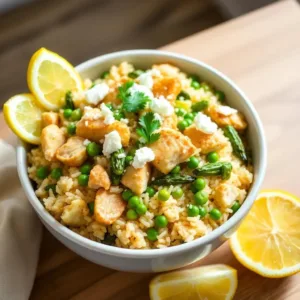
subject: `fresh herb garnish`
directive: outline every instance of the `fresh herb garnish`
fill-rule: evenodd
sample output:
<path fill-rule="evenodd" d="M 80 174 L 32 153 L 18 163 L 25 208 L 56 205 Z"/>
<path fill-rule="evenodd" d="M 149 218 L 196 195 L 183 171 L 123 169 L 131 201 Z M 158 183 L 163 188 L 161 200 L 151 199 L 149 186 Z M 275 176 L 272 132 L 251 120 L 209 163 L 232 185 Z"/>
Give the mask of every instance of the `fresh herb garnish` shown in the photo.
<path fill-rule="evenodd" d="M 118 98 L 122 100 L 123 102 L 123 109 L 128 112 L 136 112 L 140 110 L 144 109 L 148 101 L 150 101 L 150 98 L 143 93 L 138 91 L 130 94 L 129 89 L 133 86 L 134 82 L 133 81 L 129 81 L 120 86 L 118 90 L 119 90 Z"/>
<path fill-rule="evenodd" d="M 154 133 L 156 130 L 160 128 L 160 124 L 159 120 L 156 119 L 153 112 L 148 112 L 139 119 L 139 123 L 141 127 L 137 128 L 137 134 L 143 138 L 147 144 L 150 144 L 158 140 L 160 136 L 160 133 Z"/>

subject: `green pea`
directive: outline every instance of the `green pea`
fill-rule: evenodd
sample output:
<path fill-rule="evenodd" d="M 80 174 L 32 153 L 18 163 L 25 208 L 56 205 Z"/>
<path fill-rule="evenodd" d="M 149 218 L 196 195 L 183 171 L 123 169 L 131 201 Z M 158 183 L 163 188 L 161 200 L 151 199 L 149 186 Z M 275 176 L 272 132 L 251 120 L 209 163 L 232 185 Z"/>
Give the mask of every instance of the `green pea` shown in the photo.
<path fill-rule="evenodd" d="M 63 174 L 62 168 L 55 168 L 53 169 L 52 169 L 51 173 L 51 177 L 56 180 L 60 180 L 59 179 Z"/>
<path fill-rule="evenodd" d="M 171 174 L 176 174 L 180 173 L 181 169 L 179 165 L 178 165 L 171 170 Z"/>
<path fill-rule="evenodd" d="M 78 176 L 78 184 L 81 186 L 87 186 L 88 184 L 89 176 L 85 174 L 82 174 Z"/>
<path fill-rule="evenodd" d="M 50 184 L 45 187 L 45 191 L 49 191 L 50 189 L 54 192 L 52 193 L 56 193 L 56 184 Z"/>
<path fill-rule="evenodd" d="M 138 214 L 133 209 L 129 209 L 126 214 L 127 219 L 132 220 L 134 220 L 138 218 Z"/>
<path fill-rule="evenodd" d="M 225 93 L 222 91 L 216 91 L 215 94 L 217 98 L 220 102 L 224 102 L 225 100 Z"/>
<path fill-rule="evenodd" d="M 147 209 L 146 205 L 145 205 L 142 203 L 140 203 L 136 208 L 136 212 L 140 215 L 144 215 L 147 211 Z"/>
<path fill-rule="evenodd" d="M 184 119 L 189 119 L 194 120 L 194 116 L 195 117 L 193 113 L 187 113 L 184 117 Z"/>
<path fill-rule="evenodd" d="M 134 196 L 133 192 L 131 190 L 127 189 L 123 191 L 122 194 L 122 198 L 126 201 L 127 201 L 133 196 Z"/>
<path fill-rule="evenodd" d="M 101 152 L 101 146 L 98 144 L 94 142 L 92 142 L 88 144 L 86 148 L 88 155 L 93 157 L 99 155 Z"/>
<path fill-rule="evenodd" d="M 187 164 L 188 168 L 193 169 L 197 168 L 199 164 L 199 159 L 193 156 L 191 156 L 188 161 Z"/>
<path fill-rule="evenodd" d="M 67 131 L 69 135 L 74 135 L 76 132 L 76 125 L 75 123 L 71 123 L 67 125 Z"/>
<path fill-rule="evenodd" d="M 46 166 L 42 166 L 38 168 L 36 172 L 36 176 L 40 179 L 44 179 L 47 178 L 48 174 L 49 176 L 49 168 Z"/>
<path fill-rule="evenodd" d="M 163 228 L 167 226 L 168 225 L 168 221 L 166 217 L 162 215 L 158 216 L 156 216 L 155 219 L 155 223 L 156 227 Z"/>
<path fill-rule="evenodd" d="M 188 127 L 193 124 L 193 120 L 189 118 L 185 119 L 185 121 L 186 121 L 188 126 L 186 127 Z"/>
<path fill-rule="evenodd" d="M 206 181 L 202 178 L 197 178 L 193 183 L 192 185 L 195 189 L 196 191 L 200 191 L 204 189 L 206 185 Z"/>
<path fill-rule="evenodd" d="M 72 121 L 79 121 L 81 119 L 82 115 L 82 113 L 80 109 L 79 108 L 74 110 L 73 110 L 70 118 L 71 118 Z"/>
<path fill-rule="evenodd" d="M 133 196 L 129 199 L 128 204 L 129 202 L 129 207 L 132 208 L 136 208 L 141 202 L 140 198 L 137 196 Z"/>
<path fill-rule="evenodd" d="M 187 120 L 185 119 L 180 121 L 179 121 L 177 125 L 177 128 L 182 131 L 189 126 Z"/>
<path fill-rule="evenodd" d="M 84 164 L 80 167 L 80 171 L 82 174 L 89 175 L 91 170 L 92 170 L 92 165 L 90 163 L 86 163 Z"/>
<path fill-rule="evenodd" d="M 207 203 L 208 201 L 208 197 L 207 193 L 203 191 L 201 191 L 197 192 L 194 196 L 194 200 L 197 205 L 201 205 L 201 206 Z"/>
<path fill-rule="evenodd" d="M 128 73 L 128 77 L 134 79 L 135 79 L 140 76 L 140 75 L 144 73 L 144 71 L 142 70 L 138 70 L 140 69 L 136 70 L 132 72 Z"/>
<path fill-rule="evenodd" d="M 126 166 L 128 166 L 132 164 L 134 157 L 130 155 L 127 155 L 125 158 L 125 162 Z"/>
<path fill-rule="evenodd" d="M 182 108 L 176 108 L 175 111 L 176 115 L 179 116 L 184 116 L 186 114 L 186 110 Z"/>
<path fill-rule="evenodd" d="M 177 188 L 174 190 L 173 190 L 172 194 L 173 198 L 178 199 L 180 199 L 183 195 L 184 192 L 183 192 L 182 188 L 179 187 Z"/>
<path fill-rule="evenodd" d="M 185 91 L 181 91 L 177 96 L 177 98 L 175 99 L 180 100 L 188 100 L 190 99 L 190 95 L 186 92 Z"/>
<path fill-rule="evenodd" d="M 199 112 L 204 110 L 208 108 L 209 104 L 210 103 L 206 100 L 202 100 L 202 101 L 195 103 L 191 106 L 192 111 L 195 112 Z"/>
<path fill-rule="evenodd" d="M 115 110 L 114 115 L 114 117 L 115 119 L 120 121 L 120 120 L 125 118 L 125 116 L 123 112 L 119 110 Z"/>
<path fill-rule="evenodd" d="M 109 77 L 109 71 L 104 71 L 106 72 L 103 72 L 100 76 L 101 79 L 105 79 Z"/>
<path fill-rule="evenodd" d="M 168 190 L 164 189 L 161 189 L 158 193 L 158 199 L 161 201 L 166 201 L 170 198 L 170 194 Z"/>
<path fill-rule="evenodd" d="M 94 202 L 91 202 L 87 204 L 88 207 L 91 214 L 92 216 L 94 213 Z"/>
<path fill-rule="evenodd" d="M 73 110 L 68 108 L 66 110 L 65 108 L 63 114 L 66 119 L 69 119 L 71 117 Z"/>
<path fill-rule="evenodd" d="M 205 217 L 207 213 L 207 209 L 205 207 L 201 206 L 199 206 L 199 214 L 201 218 Z"/>
<path fill-rule="evenodd" d="M 197 81 L 200 82 L 200 79 L 198 75 L 192 74 L 187 77 L 193 81 Z"/>
<path fill-rule="evenodd" d="M 199 191 L 198 190 L 193 184 L 190 186 L 192 192 L 195 194 Z"/>
<path fill-rule="evenodd" d="M 113 111 L 113 107 L 111 103 L 106 103 L 105 105 L 112 111 Z"/>
<path fill-rule="evenodd" d="M 232 206 L 231 208 L 234 214 L 235 213 L 237 212 L 237 211 L 241 206 L 239 202 L 240 201 L 235 201 Z"/>
<path fill-rule="evenodd" d="M 201 86 L 199 82 L 194 80 L 193 79 L 191 83 L 191 87 L 192 87 L 197 90 L 200 89 Z"/>
<path fill-rule="evenodd" d="M 189 217 L 194 217 L 199 215 L 199 208 L 197 206 L 190 204 L 189 206 L 188 204 L 187 211 Z"/>
<path fill-rule="evenodd" d="M 217 152 L 213 151 L 213 152 L 208 153 L 206 157 L 206 159 L 209 161 L 207 162 L 213 163 L 217 162 L 219 160 L 219 156 Z"/>
<path fill-rule="evenodd" d="M 219 209 L 215 208 L 213 208 L 209 213 L 210 217 L 214 220 L 219 220 L 222 216 L 222 214 Z"/>
<path fill-rule="evenodd" d="M 151 241 L 155 241 L 157 240 L 158 232 L 155 228 L 149 228 L 146 233 L 147 233 L 147 238 Z"/>
<path fill-rule="evenodd" d="M 156 194 L 156 190 L 155 189 L 151 187 L 147 187 L 146 192 L 146 194 L 147 192 L 150 198 L 154 196 Z"/>

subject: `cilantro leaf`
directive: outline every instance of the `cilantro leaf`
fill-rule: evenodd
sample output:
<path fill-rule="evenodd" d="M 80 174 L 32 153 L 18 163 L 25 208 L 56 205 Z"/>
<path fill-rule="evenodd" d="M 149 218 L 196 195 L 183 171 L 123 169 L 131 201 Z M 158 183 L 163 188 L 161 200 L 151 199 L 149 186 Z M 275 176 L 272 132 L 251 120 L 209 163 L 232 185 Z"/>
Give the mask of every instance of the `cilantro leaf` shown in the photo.
<path fill-rule="evenodd" d="M 136 112 L 140 110 L 144 109 L 148 101 L 151 99 L 142 92 L 137 91 L 133 93 L 130 93 L 129 90 L 133 85 L 134 83 L 133 81 L 129 81 L 120 86 L 118 90 L 119 90 L 118 98 L 122 100 L 123 102 L 123 109 L 128 112 Z"/>
<path fill-rule="evenodd" d="M 144 139 L 146 143 L 150 144 L 158 140 L 160 136 L 160 133 L 154 133 L 156 130 L 160 128 L 160 121 L 156 119 L 155 120 L 154 113 L 152 112 L 148 112 L 139 119 L 139 125 L 142 127 L 137 128 L 136 133 Z"/>

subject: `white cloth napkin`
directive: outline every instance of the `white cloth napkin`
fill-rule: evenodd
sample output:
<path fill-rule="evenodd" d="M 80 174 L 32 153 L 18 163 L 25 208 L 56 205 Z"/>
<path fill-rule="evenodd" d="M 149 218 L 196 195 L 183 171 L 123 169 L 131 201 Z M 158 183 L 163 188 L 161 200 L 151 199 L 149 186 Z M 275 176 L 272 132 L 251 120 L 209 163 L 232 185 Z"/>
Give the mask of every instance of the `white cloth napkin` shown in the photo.
<path fill-rule="evenodd" d="M 42 231 L 42 226 L 26 197 L 22 189 L 17 173 L 16 167 L 15 150 L 12 146 L 0 140 L 0 300 L 26 300 L 29 298 L 35 277 Z"/>

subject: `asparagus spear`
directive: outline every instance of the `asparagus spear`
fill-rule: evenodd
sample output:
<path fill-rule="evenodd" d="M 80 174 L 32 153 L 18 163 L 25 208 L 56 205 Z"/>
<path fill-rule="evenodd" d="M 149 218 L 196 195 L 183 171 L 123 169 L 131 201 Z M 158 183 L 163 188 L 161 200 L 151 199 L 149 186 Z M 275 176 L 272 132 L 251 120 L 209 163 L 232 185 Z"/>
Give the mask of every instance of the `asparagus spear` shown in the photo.
<path fill-rule="evenodd" d="M 227 162 L 217 162 L 215 163 L 209 163 L 201 167 L 194 170 L 193 173 L 197 176 L 222 176 L 222 179 L 226 180 L 230 178 L 232 167 L 231 163 Z"/>
<path fill-rule="evenodd" d="M 111 155 L 110 160 L 110 165 L 112 173 L 113 173 L 116 175 L 121 175 L 124 173 L 125 167 L 125 160 L 126 156 L 123 149 L 119 149 L 121 150 L 116 151 Z"/>
<path fill-rule="evenodd" d="M 239 135 L 233 126 L 228 125 L 222 130 L 224 130 L 224 134 L 229 140 L 232 146 L 234 155 L 236 156 L 244 162 L 246 163 L 248 160 L 244 145 Z"/>
<path fill-rule="evenodd" d="M 65 108 L 72 109 L 73 111 L 75 107 L 73 102 L 72 93 L 71 91 L 67 91 L 65 95 Z"/>
<path fill-rule="evenodd" d="M 175 185 L 180 184 L 189 183 L 193 182 L 196 178 L 193 177 L 188 175 L 173 174 L 169 174 L 157 178 L 153 181 L 150 183 L 153 185 L 166 186 L 171 185 Z"/>

